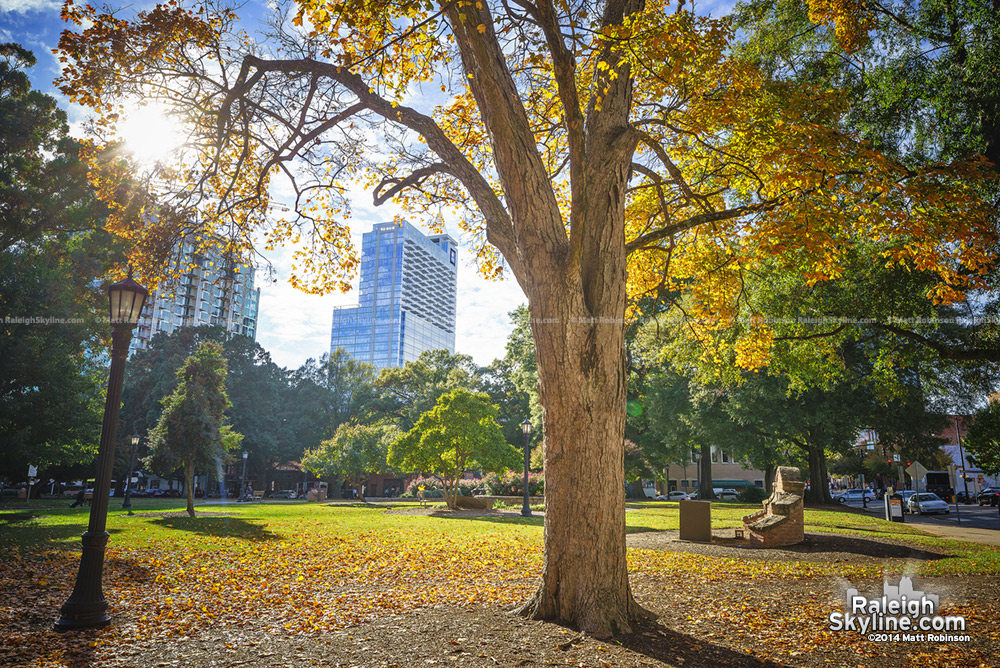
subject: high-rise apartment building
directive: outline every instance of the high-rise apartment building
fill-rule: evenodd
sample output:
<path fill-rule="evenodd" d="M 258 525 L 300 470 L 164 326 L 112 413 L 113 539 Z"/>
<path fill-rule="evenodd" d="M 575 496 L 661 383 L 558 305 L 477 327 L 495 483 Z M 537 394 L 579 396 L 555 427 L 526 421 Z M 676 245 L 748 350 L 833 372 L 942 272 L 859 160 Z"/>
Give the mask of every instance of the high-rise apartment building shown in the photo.
<path fill-rule="evenodd" d="M 340 307 L 334 309 L 330 350 L 343 347 L 353 359 L 371 363 L 378 369 L 416 360 L 420 353 L 427 350 L 444 349 L 454 353 L 455 341 L 457 279 L 457 243 L 447 234 L 426 236 L 407 222 L 375 224 L 372 231 L 363 235 L 358 306 Z"/>
<path fill-rule="evenodd" d="M 130 349 L 146 349 L 152 337 L 161 331 L 170 334 L 182 327 L 218 325 L 233 333 L 255 338 L 260 290 L 254 287 L 254 272 L 252 267 L 232 264 L 216 252 L 198 252 L 192 244 L 186 242 L 178 246 L 177 251 L 180 255 L 180 266 L 191 267 L 177 279 L 165 283 L 152 293 L 145 303 Z"/>

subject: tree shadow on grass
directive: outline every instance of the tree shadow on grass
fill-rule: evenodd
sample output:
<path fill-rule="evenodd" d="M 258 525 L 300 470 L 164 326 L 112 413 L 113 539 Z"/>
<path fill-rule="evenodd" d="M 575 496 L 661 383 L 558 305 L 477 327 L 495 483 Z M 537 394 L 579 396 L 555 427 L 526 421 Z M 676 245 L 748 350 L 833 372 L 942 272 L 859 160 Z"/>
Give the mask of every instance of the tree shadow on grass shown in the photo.
<path fill-rule="evenodd" d="M 884 559 L 889 558 L 912 559 L 924 561 L 933 561 L 946 558 L 951 554 L 928 551 L 914 546 L 876 540 L 870 538 L 840 534 L 818 533 L 806 533 L 804 543 L 778 548 L 784 551 L 799 553 L 839 553 Z"/>
<path fill-rule="evenodd" d="M 71 550 L 79 548 L 78 540 L 87 529 L 88 515 L 80 515 L 80 522 L 57 524 L 39 522 L 40 517 L 29 513 L 20 513 L 16 514 L 7 514 L 0 516 L 0 544 L 4 547 L 19 547 L 23 549 L 40 547 L 57 550 Z M 115 534 L 117 529 L 109 529 L 109 533 Z"/>
<path fill-rule="evenodd" d="M 854 558 L 865 558 L 873 560 L 902 559 L 929 562 L 954 556 L 945 551 L 936 552 L 911 544 L 891 540 L 830 533 L 806 533 L 804 541 L 796 545 L 773 547 L 765 547 L 752 544 L 746 540 L 719 536 L 716 532 L 711 543 L 694 543 L 678 540 L 678 531 L 640 532 L 629 540 L 629 547 L 654 551 L 699 553 L 708 555 L 752 560 L 819 561 L 844 560 Z"/>
<path fill-rule="evenodd" d="M 655 532 L 663 531 L 664 529 L 645 526 L 637 525 L 626 525 L 626 534 L 638 533 L 642 533 Z"/>
<path fill-rule="evenodd" d="M 683 634 L 656 623 L 648 623 L 637 627 L 633 634 L 616 636 L 615 640 L 625 648 L 671 666 L 682 665 L 686 668 L 777 668 L 780 665 L 769 660 L 756 658 L 751 655 L 705 641 L 694 636 Z"/>
<path fill-rule="evenodd" d="M 238 517 L 227 517 L 163 517 L 151 520 L 152 524 L 178 531 L 185 531 L 204 536 L 225 538 L 223 537 L 237 538 L 253 542 L 259 542 L 280 540 L 280 536 L 257 524 Z"/>

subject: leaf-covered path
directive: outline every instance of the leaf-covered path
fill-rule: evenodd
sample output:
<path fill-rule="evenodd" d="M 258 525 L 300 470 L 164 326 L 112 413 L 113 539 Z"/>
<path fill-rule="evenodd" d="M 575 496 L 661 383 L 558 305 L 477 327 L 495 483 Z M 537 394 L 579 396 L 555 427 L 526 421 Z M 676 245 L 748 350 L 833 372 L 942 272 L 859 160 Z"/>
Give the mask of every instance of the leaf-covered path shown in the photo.
<path fill-rule="evenodd" d="M 657 624 L 609 642 L 576 636 L 571 629 L 519 619 L 504 612 L 529 595 L 536 583 L 541 560 L 541 521 L 499 514 L 484 517 L 395 514 L 378 509 L 289 504 L 232 509 L 229 513 L 191 519 L 164 512 L 113 517 L 104 586 L 115 622 L 105 629 L 57 635 L 50 626 L 72 586 L 78 561 L 78 514 L 0 513 L 0 533 L 4 547 L 0 560 L 1 666 L 412 666 L 421 665 L 512 666 L 550 665 L 675 666 L 905 666 L 995 665 L 1000 652 L 996 563 L 972 548 L 911 533 L 908 540 L 860 537 L 867 525 L 854 523 L 844 545 L 882 544 L 887 552 L 864 558 L 855 551 L 816 559 L 816 551 L 835 549 L 837 534 L 817 534 L 816 549 L 804 554 L 731 555 L 725 545 L 679 552 L 670 537 L 668 512 L 662 508 L 629 512 L 630 541 L 646 549 L 629 549 L 630 568 L 637 599 L 661 616 Z M 965 614 L 973 641 L 961 644 L 899 644 L 870 642 L 860 635 L 827 631 L 826 616 L 839 609 L 846 585 L 881 588 L 882 573 L 922 572 L 921 587 L 942 595 L 947 614 Z"/>

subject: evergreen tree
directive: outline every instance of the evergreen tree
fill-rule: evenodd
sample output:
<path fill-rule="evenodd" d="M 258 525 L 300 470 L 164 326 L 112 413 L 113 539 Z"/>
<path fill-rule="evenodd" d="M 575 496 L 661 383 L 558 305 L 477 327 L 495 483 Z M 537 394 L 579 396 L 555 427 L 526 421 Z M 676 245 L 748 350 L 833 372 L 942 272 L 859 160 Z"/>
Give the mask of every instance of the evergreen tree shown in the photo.
<path fill-rule="evenodd" d="M 194 518 L 194 472 L 197 467 L 207 467 L 230 450 L 235 449 L 243 437 L 224 424 L 225 412 L 229 405 L 225 389 L 227 369 L 221 345 L 205 340 L 199 344 L 177 373 L 178 384 L 174 392 L 163 400 L 164 410 L 149 437 L 150 454 L 146 464 L 157 470 L 168 470 L 182 466 L 187 496 L 187 513 Z"/>

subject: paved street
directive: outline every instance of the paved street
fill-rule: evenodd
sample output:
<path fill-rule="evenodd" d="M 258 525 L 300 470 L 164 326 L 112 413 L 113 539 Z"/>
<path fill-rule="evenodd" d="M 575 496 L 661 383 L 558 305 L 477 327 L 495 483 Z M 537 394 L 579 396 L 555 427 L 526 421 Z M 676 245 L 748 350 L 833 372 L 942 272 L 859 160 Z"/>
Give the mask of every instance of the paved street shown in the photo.
<path fill-rule="evenodd" d="M 945 515 L 940 514 L 919 516 L 906 513 L 905 522 L 917 525 L 931 533 L 945 537 L 996 545 L 1000 545 L 1000 512 L 997 507 L 958 504 L 958 513 L 956 513 L 955 504 L 950 504 L 951 512 Z M 866 512 L 884 518 L 884 507 L 881 501 L 869 502 Z M 844 504 L 859 509 L 863 508 L 861 502 L 851 502 Z"/>

